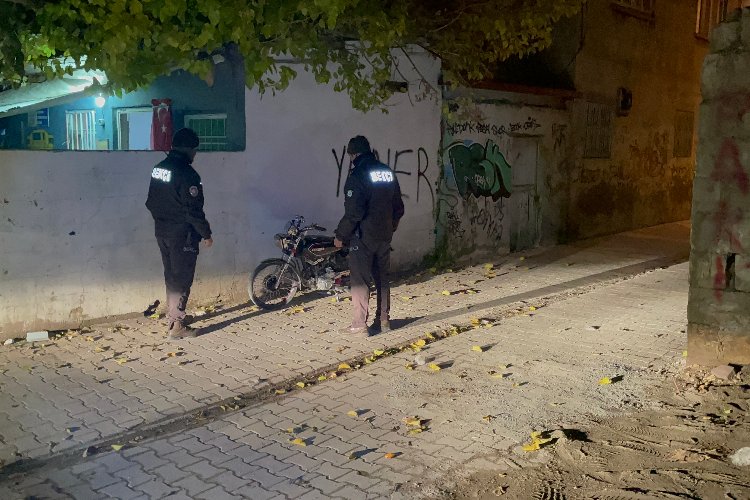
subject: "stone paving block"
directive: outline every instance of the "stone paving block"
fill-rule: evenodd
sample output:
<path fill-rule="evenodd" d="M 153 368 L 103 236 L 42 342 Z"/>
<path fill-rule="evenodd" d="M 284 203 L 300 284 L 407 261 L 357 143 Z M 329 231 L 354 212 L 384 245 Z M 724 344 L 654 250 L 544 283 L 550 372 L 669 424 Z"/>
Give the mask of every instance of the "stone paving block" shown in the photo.
<path fill-rule="evenodd" d="M 142 493 L 129 487 L 126 482 L 119 482 L 100 489 L 98 492 L 119 500 L 132 500 L 142 495 Z"/>
<path fill-rule="evenodd" d="M 104 495 L 99 494 L 92 489 L 88 484 L 77 484 L 65 488 L 67 494 L 68 494 L 76 500 L 81 499 L 94 499 L 103 498 Z"/>
<path fill-rule="evenodd" d="M 168 485 L 159 479 L 154 479 L 136 487 L 135 489 L 142 491 L 152 498 L 164 498 L 180 491 L 180 488 Z"/>
<path fill-rule="evenodd" d="M 264 488 L 268 489 L 286 479 L 273 474 L 267 470 L 262 468 L 256 469 L 249 478 L 260 484 Z"/>
<path fill-rule="evenodd" d="M 239 477 L 232 472 L 231 471 L 227 471 L 211 479 L 215 483 L 223 487 L 227 491 L 232 492 L 247 485 L 251 483 L 250 479 L 246 479 Z"/>
<path fill-rule="evenodd" d="M 150 473 L 146 473 L 140 466 L 134 465 L 132 467 L 115 472 L 113 475 L 122 479 L 125 480 L 130 487 L 135 487 L 148 481 L 154 479 L 154 475 Z"/>
<path fill-rule="evenodd" d="M 185 471 L 192 472 L 202 479 L 208 479 L 221 473 L 227 469 L 222 469 L 212 466 L 207 460 L 203 460 L 199 462 L 184 468 Z"/>
<path fill-rule="evenodd" d="M 243 498 L 257 500 L 269 500 L 279 495 L 277 492 L 268 490 L 256 483 L 257 484 L 242 487 L 235 492 L 233 492 Z"/>
<path fill-rule="evenodd" d="M 80 475 L 80 478 L 85 480 L 90 487 L 95 490 L 98 490 L 102 488 L 118 482 L 119 479 L 110 474 L 102 466 L 86 472 Z"/>
<path fill-rule="evenodd" d="M 185 450 L 181 450 L 163 456 L 162 458 L 168 463 L 172 463 L 181 468 L 185 468 L 196 463 L 201 461 L 201 458 L 196 456 L 189 452 Z"/>
<path fill-rule="evenodd" d="M 205 481 L 198 477 L 192 475 L 173 483 L 167 483 L 177 488 L 184 489 L 190 497 L 194 497 L 199 494 L 216 486 L 215 483 Z"/>
<path fill-rule="evenodd" d="M 172 484 L 190 475 L 190 471 L 177 468 L 173 463 L 169 463 L 150 471 L 150 473 L 156 475 L 166 483 L 168 484 Z"/>
<path fill-rule="evenodd" d="M 363 499 L 367 496 L 366 492 L 355 487 L 351 485 L 345 485 L 343 488 L 335 492 L 332 496 L 332 498 L 338 498 L 346 500 L 359 499 Z"/>
<path fill-rule="evenodd" d="M 231 500 L 236 499 L 241 497 L 228 493 L 225 489 L 220 486 L 217 486 L 200 494 L 196 498 L 200 499 L 211 500 Z"/>
<path fill-rule="evenodd" d="M 309 488 L 296 484 L 294 482 L 287 480 L 273 486 L 271 490 L 279 493 L 286 498 L 297 498 L 305 494 L 309 491 Z"/>
<path fill-rule="evenodd" d="M 170 463 L 171 459 L 169 460 L 158 457 L 153 451 L 149 451 L 133 456 L 131 460 L 138 463 L 147 471 L 152 470 L 165 464 Z"/>
<path fill-rule="evenodd" d="M 244 478 L 250 477 L 253 473 L 261 468 L 253 466 L 239 458 L 235 458 L 231 460 L 222 464 L 222 468 L 232 472 L 239 477 Z"/>

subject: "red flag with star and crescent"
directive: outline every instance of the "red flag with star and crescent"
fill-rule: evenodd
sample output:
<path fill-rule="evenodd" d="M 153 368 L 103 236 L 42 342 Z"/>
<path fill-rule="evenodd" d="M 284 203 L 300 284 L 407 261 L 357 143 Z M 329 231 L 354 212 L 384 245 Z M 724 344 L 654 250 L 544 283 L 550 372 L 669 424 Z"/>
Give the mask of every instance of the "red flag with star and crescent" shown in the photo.
<path fill-rule="evenodd" d="M 159 151 L 169 151 L 171 147 L 173 128 L 171 108 L 171 99 L 152 99 L 153 114 L 151 132 L 151 149 Z"/>

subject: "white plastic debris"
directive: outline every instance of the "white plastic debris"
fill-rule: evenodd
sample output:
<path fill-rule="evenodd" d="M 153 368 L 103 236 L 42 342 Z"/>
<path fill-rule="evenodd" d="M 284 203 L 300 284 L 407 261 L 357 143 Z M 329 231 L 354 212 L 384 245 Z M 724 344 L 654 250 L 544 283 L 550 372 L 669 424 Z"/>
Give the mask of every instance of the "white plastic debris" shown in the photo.
<path fill-rule="evenodd" d="M 4 341 L 4 345 L 10 345 L 14 343 L 14 339 L 11 338 Z"/>
<path fill-rule="evenodd" d="M 45 341 L 49 340 L 49 331 L 37 331 L 35 332 L 28 332 L 26 336 L 26 341 L 28 342 Z"/>
<path fill-rule="evenodd" d="M 737 466 L 750 466 L 750 447 L 744 447 L 739 449 L 733 454 L 729 457 L 732 463 Z"/>

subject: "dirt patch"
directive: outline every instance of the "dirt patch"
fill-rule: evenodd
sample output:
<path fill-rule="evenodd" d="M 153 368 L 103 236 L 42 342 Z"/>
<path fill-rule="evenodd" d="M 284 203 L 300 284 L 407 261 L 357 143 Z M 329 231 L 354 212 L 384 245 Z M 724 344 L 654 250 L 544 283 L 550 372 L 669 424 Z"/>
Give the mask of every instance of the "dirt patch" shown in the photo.
<path fill-rule="evenodd" d="M 553 439 L 536 451 L 512 450 L 510 457 L 485 457 L 486 461 L 502 464 L 514 463 L 516 468 L 504 466 L 469 474 L 464 470 L 453 471 L 441 484 L 434 487 L 440 498 L 521 499 L 555 500 L 570 499 L 647 499 L 705 498 L 750 499 L 750 466 L 735 466 L 729 458 L 739 448 L 750 446 L 750 370 L 746 369 L 742 377 L 732 382 L 722 382 L 703 372 L 685 371 L 676 377 L 665 380 L 651 398 L 664 409 L 595 420 L 574 429 L 549 430 L 545 437 Z"/>

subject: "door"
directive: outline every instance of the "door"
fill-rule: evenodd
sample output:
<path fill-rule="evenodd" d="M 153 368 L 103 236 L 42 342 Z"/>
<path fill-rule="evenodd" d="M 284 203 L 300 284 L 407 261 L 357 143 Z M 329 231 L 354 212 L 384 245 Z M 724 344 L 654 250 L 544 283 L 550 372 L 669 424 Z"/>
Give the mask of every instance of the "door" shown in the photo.
<path fill-rule="evenodd" d="M 117 110 L 117 127 L 118 149 L 123 150 L 150 150 L 152 112 L 152 108 L 126 108 Z"/>
<path fill-rule="evenodd" d="M 537 189 L 538 177 L 538 157 L 539 137 L 514 137 L 509 157 L 513 159 L 511 166 L 512 176 L 512 193 L 510 199 L 510 250 L 513 252 L 535 247 L 539 241 L 539 201 Z"/>

